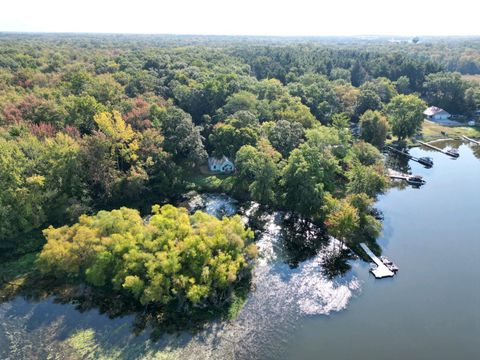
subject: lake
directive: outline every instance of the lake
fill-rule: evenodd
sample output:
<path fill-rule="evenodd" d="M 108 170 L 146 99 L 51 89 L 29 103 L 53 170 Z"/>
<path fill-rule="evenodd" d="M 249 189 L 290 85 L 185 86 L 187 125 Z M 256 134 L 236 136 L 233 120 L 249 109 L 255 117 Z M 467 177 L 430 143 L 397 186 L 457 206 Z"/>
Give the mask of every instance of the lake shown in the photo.
<path fill-rule="evenodd" d="M 314 238 L 323 238 L 321 231 L 307 224 L 292 230 L 283 213 L 262 213 L 254 203 L 243 207 L 225 196 L 207 195 L 195 200 L 196 206 L 218 215 L 240 213 L 262 225 L 257 240 L 261 255 L 254 274 L 255 288 L 237 319 L 229 323 L 215 323 L 194 335 L 187 332 L 162 335 L 159 340 L 152 341 L 147 330 L 137 334 L 133 332 L 135 316 L 127 315 L 111 319 L 96 309 L 80 312 L 71 304 L 59 304 L 52 298 L 39 302 L 18 298 L 0 305 L 0 359 L 23 359 L 55 357 L 69 359 L 83 358 L 178 359 L 352 359 L 474 359 L 480 357 L 480 350 L 477 345 L 480 334 L 480 281 L 477 274 L 480 263 L 480 147 L 450 143 L 459 147 L 460 159 L 451 159 L 443 154 L 416 148 L 410 150 L 413 156 L 431 156 L 436 164 L 429 170 L 414 162 L 396 165 L 411 167 L 412 172 L 423 176 L 428 183 L 418 189 L 407 186 L 394 187 L 378 199 L 377 207 L 385 214 L 383 232 L 378 241 L 386 255 L 396 262 L 401 269 L 393 279 L 376 280 L 368 272 L 369 264 L 357 260 L 350 262 L 352 269 L 343 276 L 332 279 L 323 274 L 321 263 L 333 244 L 326 239 L 313 243 Z M 316 256 L 305 256 L 313 251 L 317 251 Z M 448 146 L 447 142 L 436 146 Z"/>

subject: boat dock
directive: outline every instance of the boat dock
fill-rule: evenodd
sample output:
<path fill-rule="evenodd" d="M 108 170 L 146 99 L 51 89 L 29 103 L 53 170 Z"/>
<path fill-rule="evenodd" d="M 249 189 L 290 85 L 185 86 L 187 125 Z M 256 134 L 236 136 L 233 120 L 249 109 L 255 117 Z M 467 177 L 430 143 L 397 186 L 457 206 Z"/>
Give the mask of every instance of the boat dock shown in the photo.
<path fill-rule="evenodd" d="M 464 135 L 461 136 L 461 137 L 466 140 L 478 145 L 480 145 L 480 141 L 475 140 Z"/>
<path fill-rule="evenodd" d="M 417 175 L 412 175 L 404 173 L 402 173 L 392 169 L 388 169 L 388 175 L 391 179 L 395 179 L 404 180 L 409 184 L 417 187 L 425 184 L 426 182 L 421 176 Z"/>
<path fill-rule="evenodd" d="M 387 149 L 396 153 L 404 156 L 411 160 L 415 161 L 427 167 L 432 167 L 433 165 L 433 161 L 429 158 L 424 157 L 420 158 L 413 156 L 408 153 L 395 148 L 392 146 L 386 146 L 386 150 Z"/>
<path fill-rule="evenodd" d="M 434 150 L 438 151 L 454 158 L 460 157 L 459 156 L 458 152 L 450 150 L 444 150 L 437 147 L 428 143 L 420 141 L 417 142 L 421 144 L 422 145 L 428 147 Z"/>
<path fill-rule="evenodd" d="M 365 252 L 372 260 L 377 266 L 375 269 L 371 269 L 372 274 L 377 278 L 393 277 L 394 276 L 394 272 L 388 269 L 386 265 L 371 251 L 365 243 L 360 243 L 360 245 Z"/>
<path fill-rule="evenodd" d="M 391 179 L 394 179 L 407 180 L 409 176 L 409 174 L 402 173 L 392 169 L 388 169 L 388 174 Z"/>

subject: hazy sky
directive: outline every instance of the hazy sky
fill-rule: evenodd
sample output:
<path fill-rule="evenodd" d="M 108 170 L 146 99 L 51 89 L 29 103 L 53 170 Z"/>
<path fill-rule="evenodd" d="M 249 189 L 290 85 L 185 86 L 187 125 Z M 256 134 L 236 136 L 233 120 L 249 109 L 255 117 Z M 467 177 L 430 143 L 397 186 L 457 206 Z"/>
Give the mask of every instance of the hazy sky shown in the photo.
<path fill-rule="evenodd" d="M 130 0 L 0 0 L 0 31 L 59 32 L 87 32 L 189 34 L 266 35 L 384 35 L 480 35 L 479 13 L 480 9 L 480 0 L 298 0 L 285 1 L 279 0 Z"/>

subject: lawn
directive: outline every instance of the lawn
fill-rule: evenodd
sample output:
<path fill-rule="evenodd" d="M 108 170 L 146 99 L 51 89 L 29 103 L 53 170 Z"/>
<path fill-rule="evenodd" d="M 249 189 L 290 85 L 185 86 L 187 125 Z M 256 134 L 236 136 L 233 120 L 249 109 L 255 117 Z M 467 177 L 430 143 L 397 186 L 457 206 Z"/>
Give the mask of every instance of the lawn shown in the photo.
<path fill-rule="evenodd" d="M 428 121 L 424 121 L 422 125 L 422 133 L 424 140 L 429 141 L 448 137 L 451 138 L 458 138 L 462 135 L 474 138 L 480 138 L 480 127 L 460 126 L 452 127 L 448 126 L 444 126 Z"/>

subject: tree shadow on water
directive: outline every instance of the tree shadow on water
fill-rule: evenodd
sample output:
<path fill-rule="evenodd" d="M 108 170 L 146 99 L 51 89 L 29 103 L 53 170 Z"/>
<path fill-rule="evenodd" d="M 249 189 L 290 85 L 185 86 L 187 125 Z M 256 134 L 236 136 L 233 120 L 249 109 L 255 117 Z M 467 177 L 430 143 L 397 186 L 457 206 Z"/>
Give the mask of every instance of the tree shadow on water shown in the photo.
<path fill-rule="evenodd" d="M 330 279 L 332 279 L 338 276 L 342 276 L 346 273 L 351 269 L 351 265 L 349 264 L 349 260 L 352 260 L 354 257 L 353 253 L 348 248 L 343 248 L 341 249 L 333 249 L 325 252 L 322 262 L 322 271 L 323 275 Z"/>
<path fill-rule="evenodd" d="M 319 250 L 324 246 L 328 245 L 328 237 L 323 228 L 307 220 L 291 214 L 286 214 L 283 221 L 283 225 L 281 231 L 282 240 L 281 247 L 281 252 L 283 260 L 292 268 L 296 268 L 300 263 L 318 254 Z"/>

